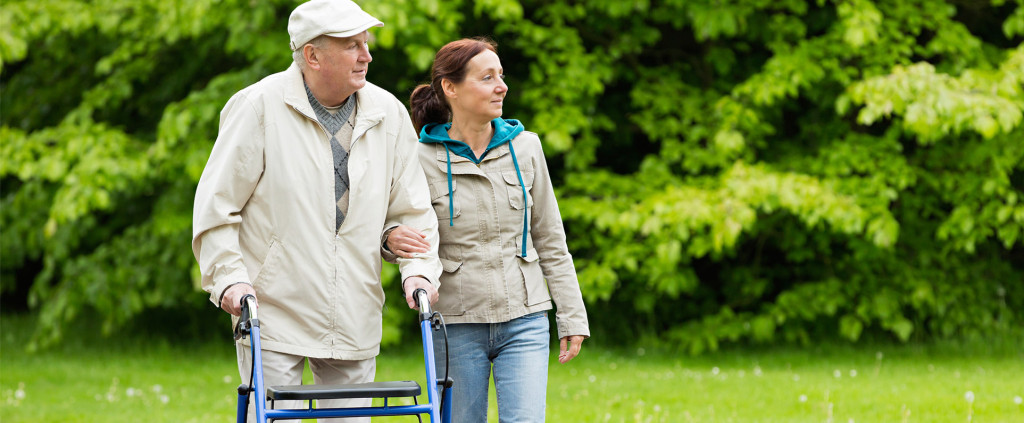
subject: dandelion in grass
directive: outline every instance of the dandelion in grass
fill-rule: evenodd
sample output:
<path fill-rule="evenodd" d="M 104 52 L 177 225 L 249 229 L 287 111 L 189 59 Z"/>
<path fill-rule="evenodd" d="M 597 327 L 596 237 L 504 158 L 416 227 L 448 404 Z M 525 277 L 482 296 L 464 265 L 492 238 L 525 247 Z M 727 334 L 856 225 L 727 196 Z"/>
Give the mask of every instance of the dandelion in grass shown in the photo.
<path fill-rule="evenodd" d="M 130 387 L 126 389 L 125 393 L 127 397 L 133 397 L 137 395 L 137 392 L 135 388 L 131 387 Z"/>
<path fill-rule="evenodd" d="M 110 386 L 106 395 L 106 400 L 109 402 L 113 402 L 118 399 L 116 394 L 119 390 L 119 378 L 113 378 Z"/>
<path fill-rule="evenodd" d="M 841 370 L 836 369 L 835 371 L 834 369 L 833 376 L 836 378 L 841 378 L 842 374 Z"/>
<path fill-rule="evenodd" d="M 645 349 L 641 347 L 637 349 L 637 355 L 640 356 L 644 356 L 645 354 Z"/>
<path fill-rule="evenodd" d="M 162 386 L 158 384 L 151 386 L 151 390 L 155 393 L 160 393 L 162 390 Z"/>
<path fill-rule="evenodd" d="M 161 403 L 166 404 L 170 403 L 169 402 L 169 397 L 166 395 L 162 395 L 158 398 L 160 399 Z"/>
<path fill-rule="evenodd" d="M 717 367 L 713 367 L 711 370 L 712 375 L 716 375 L 716 376 L 720 373 L 720 369 L 716 366 Z"/>
<path fill-rule="evenodd" d="M 849 372 L 849 376 L 852 378 L 854 378 L 856 377 L 858 373 L 856 369 L 851 369 Z"/>
<path fill-rule="evenodd" d="M 973 404 L 975 397 L 974 393 L 971 391 L 967 391 L 965 394 L 965 400 L 967 401 L 968 405 L 967 422 L 970 423 L 973 417 Z"/>
<path fill-rule="evenodd" d="M 759 366 L 755 366 L 753 373 L 754 375 L 759 377 L 763 374 L 761 369 Z"/>
<path fill-rule="evenodd" d="M 798 401 L 802 403 L 806 403 L 808 398 L 807 395 L 802 394 L 798 397 Z"/>
<path fill-rule="evenodd" d="M 223 380 L 223 383 L 228 384 L 232 383 L 232 377 L 228 375 L 225 375 L 222 380 Z"/>
<path fill-rule="evenodd" d="M 596 376 L 594 375 L 590 375 L 588 378 L 589 382 L 593 383 L 596 382 Z"/>
<path fill-rule="evenodd" d="M 1024 398 L 1023 398 L 1020 396 L 1016 396 L 1013 398 L 1013 402 L 1018 405 L 1024 404 Z"/>
<path fill-rule="evenodd" d="M 793 381 L 797 382 L 798 381 L 800 380 L 800 376 L 798 374 L 794 374 L 793 377 Z"/>

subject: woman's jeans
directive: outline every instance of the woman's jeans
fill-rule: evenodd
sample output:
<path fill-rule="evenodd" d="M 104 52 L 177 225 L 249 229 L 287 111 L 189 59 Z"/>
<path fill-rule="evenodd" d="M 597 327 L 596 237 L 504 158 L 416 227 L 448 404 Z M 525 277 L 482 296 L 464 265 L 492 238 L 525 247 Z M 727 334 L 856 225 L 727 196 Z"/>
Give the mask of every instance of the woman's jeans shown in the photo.
<path fill-rule="evenodd" d="M 489 378 L 493 369 L 500 422 L 543 422 L 545 417 L 545 406 L 550 336 L 547 312 L 537 312 L 504 323 L 484 324 L 447 324 L 449 354 L 448 359 L 448 374 L 454 381 L 453 392 L 452 423 L 482 423 L 487 421 Z M 445 376 L 444 336 L 436 332 L 434 338 L 435 359 L 439 379 Z"/>

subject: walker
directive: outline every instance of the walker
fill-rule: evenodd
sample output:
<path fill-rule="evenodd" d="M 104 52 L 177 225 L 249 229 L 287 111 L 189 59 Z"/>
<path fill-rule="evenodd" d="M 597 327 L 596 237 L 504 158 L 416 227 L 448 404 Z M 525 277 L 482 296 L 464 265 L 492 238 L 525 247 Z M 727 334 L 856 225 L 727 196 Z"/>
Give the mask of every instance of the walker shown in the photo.
<path fill-rule="evenodd" d="M 250 335 L 253 368 L 250 384 L 241 384 L 238 388 L 237 422 L 246 423 L 250 393 L 255 393 L 256 423 L 264 423 L 278 419 L 309 419 L 316 418 L 415 415 L 422 421 L 421 414 L 428 414 L 432 423 L 450 423 L 453 380 L 445 375 L 445 379 L 437 379 L 434 358 L 432 331 L 444 329 L 443 317 L 438 313 L 431 311 L 426 291 L 418 288 L 413 294 L 419 309 L 419 320 L 426 372 L 427 404 L 418 404 L 415 398 L 421 394 L 421 386 L 416 381 L 392 381 L 337 385 L 297 385 L 264 387 L 259 322 L 254 295 L 247 295 L 241 299 L 242 313 L 235 330 L 235 340 Z M 384 406 L 348 408 L 314 408 L 314 401 L 324 399 L 347 399 L 352 398 L 383 398 Z M 278 400 L 296 400 L 309 401 L 306 409 L 274 409 L 273 403 Z M 412 397 L 414 405 L 388 405 L 388 398 Z"/>

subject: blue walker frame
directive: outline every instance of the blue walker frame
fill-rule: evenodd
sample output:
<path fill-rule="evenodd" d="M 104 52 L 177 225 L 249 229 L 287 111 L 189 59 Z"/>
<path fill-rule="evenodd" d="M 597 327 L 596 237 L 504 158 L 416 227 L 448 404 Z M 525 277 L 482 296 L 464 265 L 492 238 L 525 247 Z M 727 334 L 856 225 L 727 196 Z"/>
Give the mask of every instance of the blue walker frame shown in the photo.
<path fill-rule="evenodd" d="M 394 387 L 388 384 L 401 384 L 408 389 L 415 388 L 418 396 L 420 392 L 418 382 L 379 382 L 351 385 L 304 385 L 317 389 L 329 398 L 384 398 L 384 406 L 349 408 L 332 408 L 318 409 L 313 407 L 313 401 L 320 398 L 302 398 L 308 401 L 308 409 L 267 409 L 267 402 L 272 390 L 279 388 L 285 389 L 298 387 L 264 387 L 259 323 L 254 296 L 248 295 L 242 299 L 242 316 L 236 328 L 236 338 L 250 335 L 253 358 L 252 387 L 243 384 L 238 387 L 237 422 L 246 423 L 250 393 L 265 393 L 255 396 L 256 423 L 263 423 L 278 419 L 300 419 L 346 417 L 367 417 L 429 414 L 431 423 L 450 423 L 453 384 L 450 378 L 443 381 L 437 378 L 433 346 L 433 336 L 434 324 L 443 325 L 443 321 L 434 317 L 438 313 L 432 313 L 425 289 L 417 289 L 413 294 L 420 309 L 419 320 L 425 364 L 427 403 L 412 405 L 388 406 L 388 398 L 410 396 L 406 395 L 388 396 L 385 392 Z M 370 395 L 356 396 L 329 396 L 344 390 L 353 390 L 372 393 Z M 439 398 L 439 386 L 444 388 Z"/>

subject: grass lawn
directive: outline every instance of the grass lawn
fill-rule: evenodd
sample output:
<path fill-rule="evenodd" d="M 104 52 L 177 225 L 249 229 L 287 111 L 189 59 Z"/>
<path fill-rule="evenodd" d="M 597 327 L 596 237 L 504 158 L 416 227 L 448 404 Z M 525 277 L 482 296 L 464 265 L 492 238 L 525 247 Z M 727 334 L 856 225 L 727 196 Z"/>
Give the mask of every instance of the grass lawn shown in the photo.
<path fill-rule="evenodd" d="M 783 347 L 728 350 L 696 357 L 632 348 L 626 350 L 585 345 L 582 355 L 567 365 L 558 364 L 553 351 L 548 391 L 547 418 L 556 422 L 1024 422 L 1024 345 L 1019 339 L 972 343 L 890 346 Z M 60 347 L 29 356 L 22 347 L 33 323 L 27 316 L 1 315 L 0 320 L 0 422 L 234 422 L 235 388 L 239 384 L 230 337 L 206 343 L 176 344 L 166 340 L 118 339 L 88 339 L 82 335 L 73 335 Z M 378 380 L 424 380 L 420 351 L 413 346 L 386 350 L 378 359 Z M 373 421 L 402 422 L 416 421 L 415 417 L 391 417 Z M 492 391 L 491 421 L 496 421 Z"/>

